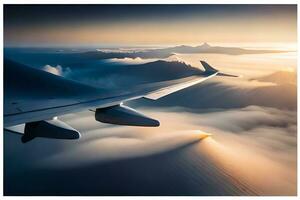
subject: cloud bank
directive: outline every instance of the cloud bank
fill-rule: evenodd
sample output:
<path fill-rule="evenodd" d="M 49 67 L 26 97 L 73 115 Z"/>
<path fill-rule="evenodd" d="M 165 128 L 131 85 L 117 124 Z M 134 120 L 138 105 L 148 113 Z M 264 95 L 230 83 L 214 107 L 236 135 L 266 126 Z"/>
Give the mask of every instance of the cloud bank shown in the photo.
<path fill-rule="evenodd" d="M 244 187 L 250 190 L 255 194 L 274 195 L 278 194 L 285 195 L 296 194 L 296 150 L 297 146 L 296 139 L 297 127 L 296 112 L 255 106 L 251 106 L 246 108 L 225 110 L 200 114 L 187 113 L 176 109 L 163 111 L 143 110 L 148 114 L 161 121 L 162 126 L 158 128 L 119 127 L 100 124 L 92 120 L 93 116 L 89 113 L 74 114 L 65 116 L 63 120 L 81 131 L 83 136 L 77 145 L 67 145 L 64 150 L 53 154 L 49 157 L 32 164 L 38 164 L 38 168 L 63 169 L 78 168 L 83 169 L 89 166 L 101 165 L 121 160 L 148 156 L 168 152 L 187 145 L 190 146 L 183 156 L 192 158 L 190 162 L 197 158 L 204 162 L 210 162 L 218 170 L 209 175 L 202 173 L 201 165 L 197 166 L 197 171 L 192 175 L 206 177 L 208 182 L 229 175 L 228 181 L 236 187 Z M 201 140 L 201 133 L 209 133 L 213 136 Z M 181 162 L 182 157 L 178 157 L 174 163 Z M 226 183 L 219 183 L 218 187 Z"/>

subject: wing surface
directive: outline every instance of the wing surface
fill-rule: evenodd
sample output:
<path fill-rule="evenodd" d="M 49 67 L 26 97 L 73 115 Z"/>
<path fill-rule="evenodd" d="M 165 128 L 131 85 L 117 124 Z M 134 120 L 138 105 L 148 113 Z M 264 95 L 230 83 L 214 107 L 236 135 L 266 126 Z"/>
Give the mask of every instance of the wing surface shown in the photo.
<path fill-rule="evenodd" d="M 14 61 L 4 60 L 4 127 L 25 123 L 44 120 L 50 120 L 56 116 L 80 111 L 88 109 L 96 109 L 109 107 L 117 105 L 123 102 L 143 97 L 155 100 L 162 97 L 201 82 L 216 75 L 218 73 L 205 73 L 174 80 L 141 85 L 125 90 L 121 90 L 117 89 L 113 90 L 96 88 L 73 81 L 36 69 L 13 62 Z"/>

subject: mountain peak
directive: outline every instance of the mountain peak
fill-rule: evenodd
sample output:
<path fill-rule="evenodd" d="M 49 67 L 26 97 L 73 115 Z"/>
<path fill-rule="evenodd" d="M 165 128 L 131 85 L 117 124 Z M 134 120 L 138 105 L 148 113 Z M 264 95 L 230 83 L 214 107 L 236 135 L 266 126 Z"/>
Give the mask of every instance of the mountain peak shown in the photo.
<path fill-rule="evenodd" d="M 206 42 L 203 43 L 203 44 L 198 47 L 207 48 L 212 47 Z"/>

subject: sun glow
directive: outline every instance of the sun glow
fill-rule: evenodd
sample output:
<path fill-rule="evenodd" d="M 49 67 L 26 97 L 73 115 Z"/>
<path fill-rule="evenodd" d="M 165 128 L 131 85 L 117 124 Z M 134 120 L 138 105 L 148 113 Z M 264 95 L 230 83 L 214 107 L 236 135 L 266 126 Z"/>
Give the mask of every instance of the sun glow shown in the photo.
<path fill-rule="evenodd" d="M 286 178 L 290 172 L 286 172 L 284 165 L 280 165 L 276 163 L 270 159 L 259 154 L 262 154 L 250 148 L 246 149 L 240 144 L 231 137 L 232 141 L 230 141 L 230 136 L 228 139 L 224 138 L 219 140 L 209 137 L 203 141 L 199 147 L 199 151 L 200 151 L 215 163 L 216 167 L 225 173 L 230 175 L 230 180 L 235 183 L 237 183 L 242 188 L 246 182 L 247 184 L 247 188 L 258 194 L 262 192 L 265 194 L 273 194 L 277 191 L 279 195 L 282 189 L 280 184 L 284 181 L 288 182 L 285 184 L 291 184 L 290 180 L 285 180 L 285 176 Z M 275 173 L 281 176 L 271 176 Z M 291 190 L 287 193 L 294 193 L 295 191 Z M 266 176 L 271 179 L 265 179 Z M 274 188 L 278 188 L 275 191 Z"/>
<path fill-rule="evenodd" d="M 199 135 L 199 139 L 203 140 L 204 139 L 208 137 L 211 137 L 212 135 L 212 134 L 204 132 L 200 130 L 195 130 L 196 134 L 197 134 Z"/>

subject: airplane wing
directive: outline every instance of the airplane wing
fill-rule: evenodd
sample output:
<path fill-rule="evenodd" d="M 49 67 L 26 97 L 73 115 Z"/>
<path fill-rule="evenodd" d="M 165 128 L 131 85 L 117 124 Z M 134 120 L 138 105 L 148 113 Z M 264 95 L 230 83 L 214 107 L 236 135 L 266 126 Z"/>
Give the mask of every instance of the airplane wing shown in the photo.
<path fill-rule="evenodd" d="M 143 97 L 151 99 L 156 99 L 201 82 L 216 75 L 218 71 L 205 71 L 196 75 L 174 80 L 159 82 L 137 86 L 128 90 L 112 90 L 96 88 L 73 81 L 36 69 L 13 62 L 14 61 L 4 60 L 4 127 L 8 127 L 25 123 L 25 135 L 34 132 L 35 135 L 30 134 L 25 141 L 29 140 L 35 136 L 39 136 L 39 132 L 47 132 L 44 127 L 56 127 L 56 129 L 51 129 L 53 133 L 65 130 L 66 135 L 70 134 L 75 131 L 64 123 L 54 117 L 88 109 L 95 110 L 95 119 L 100 122 L 123 125 L 144 126 L 158 126 L 159 122 L 140 113 L 135 110 L 122 105 L 123 102 Z M 78 134 L 73 138 L 78 138 Z"/>

